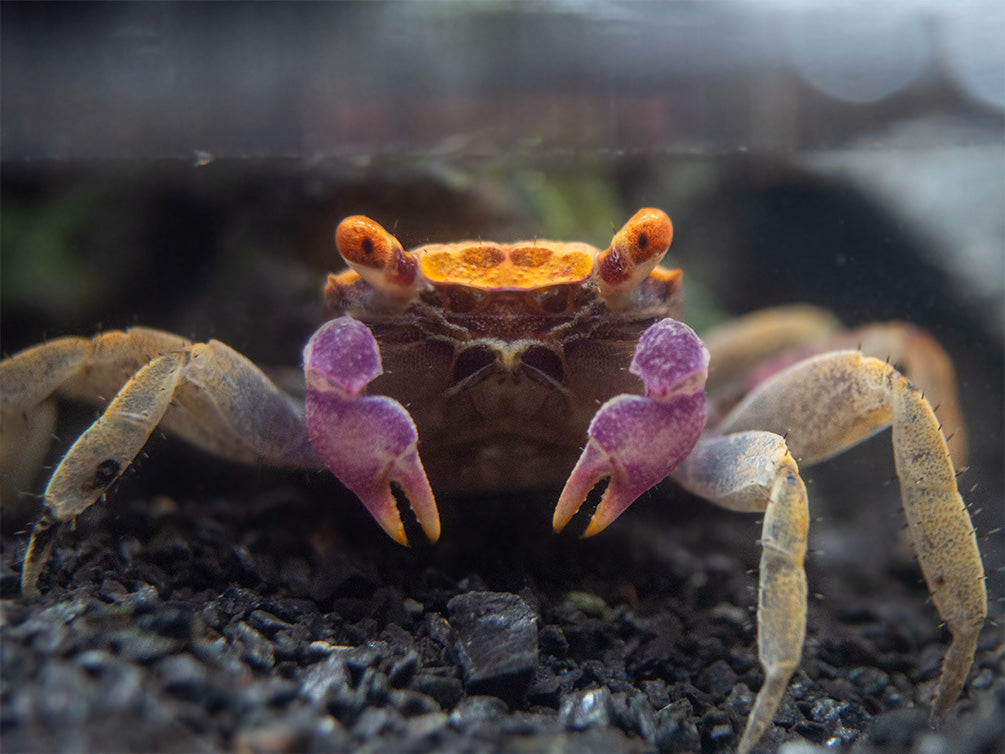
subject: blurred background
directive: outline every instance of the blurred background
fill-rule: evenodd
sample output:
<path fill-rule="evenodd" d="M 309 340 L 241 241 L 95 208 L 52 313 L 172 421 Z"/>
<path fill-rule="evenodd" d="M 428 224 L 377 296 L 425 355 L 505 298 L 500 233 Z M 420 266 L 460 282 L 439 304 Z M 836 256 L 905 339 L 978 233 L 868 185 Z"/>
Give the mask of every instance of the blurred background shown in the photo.
<path fill-rule="evenodd" d="M 554 237 L 606 245 L 615 229 L 641 205 L 662 206 L 674 220 L 677 234 L 667 264 L 684 267 L 689 318 L 699 329 L 768 304 L 807 301 L 830 308 L 850 325 L 885 319 L 913 320 L 941 339 L 957 365 L 974 454 L 961 486 L 972 505 L 995 595 L 1002 595 L 1003 429 L 1005 123 L 1005 6 L 998 0 L 959 3 L 628 2 L 314 3 L 5 3 L 1 6 L 0 345 L 5 355 L 46 338 L 142 323 L 201 339 L 219 337 L 263 364 L 294 364 L 317 321 L 324 273 L 339 265 L 330 236 L 341 216 L 362 211 L 394 230 L 406 246 L 462 238 Z M 887 434 L 812 475 L 815 513 L 831 525 L 817 529 L 818 562 L 853 562 L 848 537 L 872 553 L 890 548 L 889 530 L 900 522 Z M 853 482 L 874 499 L 848 492 Z"/>

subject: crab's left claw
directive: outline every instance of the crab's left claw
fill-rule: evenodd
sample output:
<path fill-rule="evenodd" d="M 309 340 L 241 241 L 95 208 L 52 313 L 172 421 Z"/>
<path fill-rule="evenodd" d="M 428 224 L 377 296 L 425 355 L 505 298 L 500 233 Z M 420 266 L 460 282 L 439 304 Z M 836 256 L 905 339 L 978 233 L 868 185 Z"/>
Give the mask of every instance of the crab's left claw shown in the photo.
<path fill-rule="evenodd" d="M 407 410 L 395 400 L 382 396 L 363 395 L 366 385 L 382 372 L 378 346 L 368 328 L 361 323 L 346 316 L 327 323 L 313 336 L 304 351 L 304 363 L 307 379 L 306 420 L 312 442 L 319 456 L 336 477 L 358 496 L 387 534 L 401 544 L 408 545 L 408 541 L 391 485 L 400 487 L 427 538 L 434 542 L 440 537 L 440 523 L 435 500 L 417 452 L 417 430 Z"/>
<path fill-rule="evenodd" d="M 697 336 L 688 326 L 667 318 L 650 327 L 640 340 L 629 370 L 642 379 L 646 387 L 645 396 L 619 395 L 606 402 L 595 415 L 588 430 L 589 441 L 567 482 L 556 507 L 553 519 L 553 528 L 559 532 L 579 509 L 594 486 L 607 478 L 607 488 L 584 534 L 589 537 L 605 529 L 641 494 L 665 478 L 688 454 L 697 442 L 705 423 L 704 381 L 707 373 L 708 353 Z"/>

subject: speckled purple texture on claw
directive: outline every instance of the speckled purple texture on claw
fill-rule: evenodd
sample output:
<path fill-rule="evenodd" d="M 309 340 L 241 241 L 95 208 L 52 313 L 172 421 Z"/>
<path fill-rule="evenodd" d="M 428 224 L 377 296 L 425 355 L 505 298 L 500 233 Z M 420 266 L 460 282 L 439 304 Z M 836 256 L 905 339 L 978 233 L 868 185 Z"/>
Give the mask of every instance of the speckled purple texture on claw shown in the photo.
<path fill-rule="evenodd" d="M 305 418 L 312 443 L 319 456 L 338 479 L 357 495 L 387 533 L 404 545 L 407 541 L 391 488 L 392 482 L 400 486 L 428 537 L 435 542 L 440 530 L 436 504 L 417 452 L 417 430 L 407 410 L 398 402 L 388 397 L 362 395 L 364 387 L 382 371 L 377 343 L 367 327 L 358 321 L 343 317 L 327 323 L 312 337 L 304 352 L 307 387 Z"/>
<path fill-rule="evenodd" d="M 630 366 L 630 371 L 640 377 L 646 385 L 646 395 L 659 401 L 672 394 L 687 394 L 703 388 L 709 361 L 708 351 L 693 330 L 685 324 L 672 319 L 665 319 L 649 327 L 639 340 L 636 352 Z"/>
<path fill-rule="evenodd" d="M 303 358 L 309 385 L 313 374 L 324 375 L 325 379 L 315 387 L 319 389 L 337 389 L 349 395 L 358 394 L 371 381 L 383 372 L 378 345 L 369 330 L 363 323 L 348 317 L 342 317 L 326 323 L 313 335 L 304 350 Z"/>

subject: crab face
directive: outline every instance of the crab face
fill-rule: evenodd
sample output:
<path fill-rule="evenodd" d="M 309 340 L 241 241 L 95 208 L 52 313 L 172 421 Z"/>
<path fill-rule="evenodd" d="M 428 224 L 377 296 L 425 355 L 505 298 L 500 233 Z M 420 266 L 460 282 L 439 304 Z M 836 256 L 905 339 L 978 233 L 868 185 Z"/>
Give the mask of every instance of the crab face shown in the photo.
<path fill-rule="evenodd" d="M 401 422 L 414 424 L 425 473 L 437 493 L 463 493 L 559 487 L 568 479 L 598 408 L 614 396 L 644 393 L 644 382 L 626 370 L 645 330 L 677 313 L 681 273 L 657 267 L 669 247 L 673 231 L 669 218 L 660 210 L 644 209 L 633 215 L 604 251 L 582 243 L 534 241 L 505 244 L 470 242 L 428 245 L 406 252 L 394 237 L 371 219 L 353 215 L 337 226 L 336 243 L 351 270 L 330 277 L 325 293 L 326 313 L 333 318 L 313 339 L 305 354 L 310 384 L 323 385 L 320 351 L 331 369 L 340 371 L 363 351 L 378 361 L 356 375 L 342 374 L 344 401 L 308 401 L 308 421 L 316 446 L 332 448 L 325 460 L 341 481 L 363 477 L 354 488 L 389 534 L 404 542 L 398 511 L 384 487 L 393 480 L 403 487 L 428 535 L 438 530 L 438 522 L 420 515 L 415 499 L 429 500 L 430 492 L 409 489 L 392 475 L 381 479 L 379 493 L 369 487 L 372 467 L 395 466 L 389 457 L 374 459 L 360 475 L 354 467 L 364 465 L 359 456 L 344 458 L 336 449 L 335 426 L 345 426 L 342 413 L 369 381 L 368 396 L 386 396 L 408 410 Z M 677 322 L 682 351 L 664 356 L 674 364 L 683 358 L 682 373 L 703 373 L 706 355 L 692 332 Z M 681 416 L 689 450 L 704 423 L 700 409 Z M 374 424 L 374 443 L 394 433 Z"/>

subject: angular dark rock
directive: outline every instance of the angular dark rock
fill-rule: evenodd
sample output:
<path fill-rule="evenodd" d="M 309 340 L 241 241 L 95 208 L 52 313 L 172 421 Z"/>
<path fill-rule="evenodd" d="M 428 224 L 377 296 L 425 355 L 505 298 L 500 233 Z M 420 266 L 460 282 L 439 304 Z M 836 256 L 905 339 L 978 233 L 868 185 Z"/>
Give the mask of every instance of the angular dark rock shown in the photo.
<path fill-rule="evenodd" d="M 450 625 L 456 635 L 456 650 L 464 675 L 465 689 L 471 694 L 489 694 L 510 702 L 516 702 L 525 696 L 537 664 L 538 652 L 537 616 L 523 599 L 512 593 L 471 592 L 451 599 L 447 606 Z"/>

